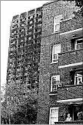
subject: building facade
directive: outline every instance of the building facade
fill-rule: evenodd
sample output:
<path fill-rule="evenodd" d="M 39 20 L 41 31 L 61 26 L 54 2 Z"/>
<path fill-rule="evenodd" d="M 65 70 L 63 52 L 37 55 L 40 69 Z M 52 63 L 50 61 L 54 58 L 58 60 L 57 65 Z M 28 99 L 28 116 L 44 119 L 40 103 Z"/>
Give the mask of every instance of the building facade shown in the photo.
<path fill-rule="evenodd" d="M 83 125 L 83 73 L 83 26 L 82 21 L 83 23 L 83 17 L 82 17 L 80 12 L 79 7 L 76 6 L 74 0 L 73 2 L 65 1 L 53 1 L 55 2 L 48 3 L 44 5 L 43 4 L 42 31 L 41 45 L 40 66 L 39 86 L 38 101 L 38 107 L 39 105 L 38 111 L 38 115 L 37 120 L 39 124 L 60 124 L 66 121 L 67 114 L 70 114 L 73 123 L 76 125 L 77 121 L 82 121 L 82 123 L 78 123 Z"/>
<path fill-rule="evenodd" d="M 54 2 L 46 3 L 42 7 L 17 15 L 13 17 L 10 29 L 10 35 L 8 61 L 7 77 L 6 96 L 7 106 L 11 107 L 12 104 L 15 110 L 18 104 L 18 107 L 24 100 L 27 101 L 27 96 L 29 92 L 34 91 L 38 98 L 38 106 L 37 119 L 37 123 L 42 124 L 57 124 L 66 120 L 67 114 L 69 113 L 73 121 L 82 121 L 83 105 L 83 26 L 82 21 L 83 23 L 83 18 L 80 12 L 80 8 L 76 6 L 74 0 L 73 2 L 60 0 L 55 0 Z M 12 113 L 10 110 L 10 114 Z"/>
<path fill-rule="evenodd" d="M 33 92 L 35 97 L 35 94 L 36 96 L 38 92 L 39 74 L 39 70 L 40 54 L 41 42 L 42 24 L 42 7 L 40 7 L 21 14 L 19 15 L 14 16 L 11 23 L 10 32 L 9 50 L 8 55 L 8 61 L 7 76 L 6 93 L 7 108 L 8 107 L 13 107 L 16 111 L 16 107 L 22 104 L 24 100 L 23 100 L 24 98 L 26 103 L 27 103 L 27 99 L 26 99 L 29 94 L 29 93 Z"/>

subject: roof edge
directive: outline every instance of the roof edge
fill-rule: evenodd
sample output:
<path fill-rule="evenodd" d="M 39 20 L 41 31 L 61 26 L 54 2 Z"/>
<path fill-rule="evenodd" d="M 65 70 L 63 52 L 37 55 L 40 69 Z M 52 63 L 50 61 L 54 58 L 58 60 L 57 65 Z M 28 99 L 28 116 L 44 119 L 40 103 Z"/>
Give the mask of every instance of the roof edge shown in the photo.
<path fill-rule="evenodd" d="M 44 4 L 43 5 L 42 7 L 52 3 L 60 1 L 61 0 L 49 0 L 51 1 Z"/>

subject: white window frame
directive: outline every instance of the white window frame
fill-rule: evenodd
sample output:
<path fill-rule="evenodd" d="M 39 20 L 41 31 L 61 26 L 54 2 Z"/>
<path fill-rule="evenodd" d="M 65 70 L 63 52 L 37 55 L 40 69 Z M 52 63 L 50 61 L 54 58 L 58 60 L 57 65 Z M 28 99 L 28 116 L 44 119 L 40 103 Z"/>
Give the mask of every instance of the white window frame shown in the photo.
<path fill-rule="evenodd" d="M 54 17 L 54 33 L 61 31 L 60 30 L 60 24 L 62 17 L 63 19 L 62 15 L 59 15 Z M 58 29 L 56 28 L 55 27 L 57 27 L 58 25 Z"/>
<path fill-rule="evenodd" d="M 53 44 L 52 51 L 52 63 L 58 63 L 58 54 L 61 53 L 61 44 L 55 44 L 54 46 Z M 58 52 L 54 53 L 55 50 L 54 49 L 58 47 L 60 47 L 60 52 Z M 54 54 L 56 57 L 56 59 L 54 59 Z"/>
<path fill-rule="evenodd" d="M 75 42 L 75 50 L 77 50 L 82 49 L 77 47 L 78 45 L 78 41 L 83 40 L 83 38 L 79 38 L 81 39 L 77 39 Z"/>
<path fill-rule="evenodd" d="M 83 76 L 79 73 L 82 71 L 78 71 L 80 72 L 75 73 L 74 80 L 74 85 L 80 85 L 79 81 L 78 80 L 80 77 L 82 84 L 83 82 Z"/>
<path fill-rule="evenodd" d="M 54 75 L 52 76 L 51 77 L 51 90 L 49 91 L 54 92 L 53 90 L 53 86 L 52 81 L 53 77 L 56 78 L 58 77 L 59 80 L 55 82 L 59 82 L 59 84 L 56 84 L 56 92 L 57 90 L 57 89 L 60 84 L 60 75 Z"/>
<path fill-rule="evenodd" d="M 58 114 L 57 112 L 57 117 L 54 118 L 57 118 L 57 121 L 54 122 L 58 122 L 58 117 L 59 111 L 59 107 L 52 107 L 50 108 L 49 119 L 49 125 L 52 125 L 52 119 L 50 118 L 52 118 L 51 114 L 51 110 L 54 110 L 52 109 L 57 110 Z M 55 114 L 55 116 L 56 116 L 56 115 Z"/>

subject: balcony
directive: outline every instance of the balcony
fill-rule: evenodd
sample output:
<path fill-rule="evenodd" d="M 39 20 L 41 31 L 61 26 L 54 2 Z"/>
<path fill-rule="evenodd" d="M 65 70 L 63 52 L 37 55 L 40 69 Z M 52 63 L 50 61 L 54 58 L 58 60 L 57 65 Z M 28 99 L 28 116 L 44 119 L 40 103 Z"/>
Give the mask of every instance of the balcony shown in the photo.
<path fill-rule="evenodd" d="M 64 53 L 60 53 L 59 56 L 59 66 L 61 66 L 75 63 L 83 62 L 83 55 L 82 57 L 83 53 L 83 49 L 81 49 L 79 50 L 69 51 Z"/>
<path fill-rule="evenodd" d="M 61 102 L 66 102 L 66 101 L 63 101 L 63 100 L 68 100 L 69 99 L 70 100 L 70 99 L 75 99 L 78 98 L 78 101 L 79 101 L 79 99 L 83 100 L 83 85 L 68 85 L 63 87 L 59 87 L 57 91 L 57 100 L 60 100 Z M 58 103 L 59 101 L 57 101 Z M 62 100 L 62 101 L 61 101 Z M 75 101 L 75 100 L 74 100 Z M 68 102 L 68 101 L 67 102 Z"/>
<path fill-rule="evenodd" d="M 56 122 L 55 125 L 83 125 L 83 121 L 73 121 L 71 122 Z"/>

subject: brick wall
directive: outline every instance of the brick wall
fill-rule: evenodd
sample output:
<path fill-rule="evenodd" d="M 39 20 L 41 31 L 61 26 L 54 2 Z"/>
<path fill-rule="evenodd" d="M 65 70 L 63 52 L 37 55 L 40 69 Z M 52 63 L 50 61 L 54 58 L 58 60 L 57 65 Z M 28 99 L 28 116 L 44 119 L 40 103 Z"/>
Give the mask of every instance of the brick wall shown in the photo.
<path fill-rule="evenodd" d="M 57 99 L 58 100 L 64 100 L 71 99 L 82 98 L 83 96 L 83 85 L 79 85 L 77 86 L 69 86 L 68 88 L 68 86 L 60 88 L 58 88 Z"/>
<path fill-rule="evenodd" d="M 83 58 L 82 54 L 83 56 L 83 49 L 81 50 L 79 50 L 75 51 L 77 50 L 69 52 L 62 54 L 61 55 L 59 59 L 59 66 L 64 65 L 66 65 L 74 63 L 82 62 Z"/>
<path fill-rule="evenodd" d="M 63 32 L 76 29 L 77 27 L 81 27 L 82 25 L 82 19 L 78 17 L 80 17 L 80 13 L 78 16 L 77 14 L 75 18 L 72 19 L 74 20 L 69 20 L 70 17 L 71 19 L 73 12 L 79 9 L 79 8 L 75 6 L 75 2 L 69 2 L 57 1 L 59 2 L 54 2 L 46 5 L 44 6 L 43 7 L 43 25 L 42 32 L 43 34 L 41 35 L 45 36 L 49 35 L 53 33 L 54 25 L 53 27 L 54 17 L 58 15 L 63 15 L 63 20 L 64 20 L 69 19 L 66 21 L 65 22 L 63 21 L 61 24 L 61 31 L 59 32 Z M 79 22 L 80 20 L 80 24 Z"/>
<path fill-rule="evenodd" d="M 48 124 L 49 122 L 49 108 L 52 106 L 59 106 L 56 102 L 56 96 L 51 96 L 49 95 L 50 91 L 50 80 L 52 75 L 56 75 L 59 74 L 63 76 L 62 79 L 64 76 L 63 72 L 64 73 L 67 74 L 66 78 L 64 79 L 69 79 L 69 73 L 67 69 L 59 71 L 61 70 L 58 69 L 58 65 L 63 62 L 60 62 L 56 64 L 52 64 L 51 61 L 52 47 L 54 44 L 61 43 L 62 48 L 61 49 L 62 53 L 63 52 L 69 51 L 68 50 L 70 46 L 70 39 L 69 35 L 65 36 L 65 37 L 59 34 L 64 32 L 77 29 L 82 27 L 82 19 L 80 15 L 81 14 L 79 14 L 71 20 L 71 19 L 67 21 L 63 21 L 61 24 L 61 28 L 59 33 L 53 33 L 54 23 L 54 17 L 57 15 L 63 15 L 64 20 L 70 18 L 71 15 L 72 17 L 73 11 L 79 10 L 78 9 L 78 7 L 76 7 L 74 2 L 64 2 L 60 1 L 58 2 L 54 1 L 56 2 L 49 3 L 43 6 L 43 11 L 42 28 L 42 32 L 41 47 L 40 64 L 40 70 L 39 87 L 38 104 L 39 105 L 38 109 L 37 122 L 39 124 Z M 61 59 L 60 57 L 60 61 L 62 61 Z M 78 18 L 79 17 L 81 18 Z M 70 35 L 71 37 L 71 34 Z"/>

